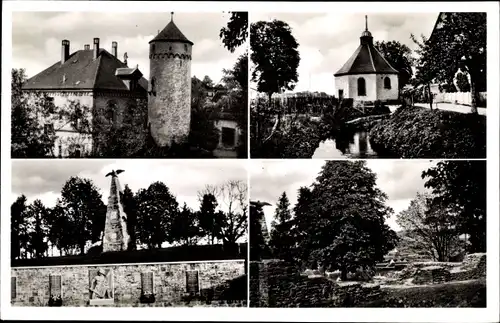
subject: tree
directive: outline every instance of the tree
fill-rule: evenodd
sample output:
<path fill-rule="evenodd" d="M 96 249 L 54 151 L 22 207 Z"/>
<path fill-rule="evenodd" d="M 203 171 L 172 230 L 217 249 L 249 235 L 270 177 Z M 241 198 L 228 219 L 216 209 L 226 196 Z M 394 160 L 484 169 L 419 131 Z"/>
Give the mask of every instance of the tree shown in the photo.
<path fill-rule="evenodd" d="M 202 84 L 208 87 L 212 87 L 214 86 L 214 82 L 212 80 L 208 75 L 205 75 L 202 81 Z"/>
<path fill-rule="evenodd" d="M 85 252 L 85 246 L 88 241 L 95 242 L 99 240 L 104 229 L 106 211 L 106 207 L 102 200 L 102 196 L 98 189 L 90 179 L 75 177 L 71 177 L 62 188 L 61 195 L 60 205 L 65 216 L 72 222 L 72 226 L 75 231 L 73 232 L 81 255 Z"/>
<path fill-rule="evenodd" d="M 137 206 L 137 238 L 140 243 L 147 246 L 148 249 L 161 248 L 161 245 L 168 240 L 168 235 L 173 219 L 177 216 L 178 210 L 178 203 L 175 197 L 164 183 L 158 181 L 153 183 L 146 189 L 139 190 L 136 196 Z"/>
<path fill-rule="evenodd" d="M 51 245 L 56 247 L 60 251 L 61 255 L 68 254 L 70 250 L 74 249 L 77 244 L 77 238 L 75 234 L 77 232 L 75 222 L 71 219 L 67 217 L 64 208 L 60 199 L 59 198 L 55 206 L 49 210 L 49 215 L 47 223 L 49 228 L 48 237 Z"/>
<path fill-rule="evenodd" d="M 29 238 L 28 234 L 28 230 L 27 199 L 25 195 L 20 195 L 16 200 L 11 206 L 11 258 L 16 259 L 22 257 L 26 257 L 26 253 L 28 245 Z"/>
<path fill-rule="evenodd" d="M 457 13 L 443 13 L 441 21 L 440 27 L 434 29 L 430 39 L 423 44 L 418 44 L 427 64 L 419 68 L 427 68 L 429 72 L 437 81 L 444 82 L 453 78 L 458 69 L 470 75 L 471 99 L 471 112 L 477 114 L 476 99 L 477 101 L 478 84 L 481 91 L 485 88 L 486 70 L 486 13 L 455 12 Z"/>
<path fill-rule="evenodd" d="M 198 215 L 189 208 L 185 202 L 180 212 L 178 212 L 172 220 L 172 223 L 170 227 L 169 242 L 179 242 L 183 245 L 193 245 L 197 244 L 199 238 L 201 233 L 199 226 Z"/>
<path fill-rule="evenodd" d="M 300 61 L 300 56 L 298 50 L 298 43 L 292 34 L 291 29 L 287 23 L 278 20 L 274 20 L 270 22 L 261 21 L 251 24 L 250 33 L 251 59 L 254 65 L 252 73 L 252 81 L 257 81 L 257 90 L 267 94 L 270 102 L 273 93 L 280 92 L 282 89 L 293 90 L 295 83 L 298 79 L 297 69 Z"/>
<path fill-rule="evenodd" d="M 28 207 L 27 213 L 29 218 L 33 221 L 30 223 L 29 242 L 29 249 L 32 250 L 34 257 L 39 258 L 43 256 L 47 250 L 48 246 L 47 242 L 49 233 L 47 223 L 49 215 L 49 211 L 43 204 L 41 200 L 37 199 Z"/>
<path fill-rule="evenodd" d="M 399 90 L 401 90 L 409 81 L 413 75 L 412 67 L 414 59 L 413 58 L 411 49 L 407 46 L 397 41 L 376 41 L 374 45 L 375 47 L 384 57 L 390 64 L 393 67 L 399 72 Z"/>
<path fill-rule="evenodd" d="M 307 223 L 307 228 L 301 227 L 306 231 L 299 232 L 301 252 L 304 261 L 311 263 L 317 262 L 322 267 L 332 270 L 339 269 L 343 280 L 347 279 L 347 274 L 361 269 L 372 271 L 376 262 L 382 260 L 384 255 L 395 246 L 398 237 L 385 223 L 385 218 L 391 214 L 392 209 L 385 205 L 386 195 L 376 187 L 376 175 L 366 165 L 364 161 L 349 162 L 335 161 L 327 161 L 313 185 L 310 200 L 310 206 Z"/>
<path fill-rule="evenodd" d="M 486 161 L 441 161 L 436 166 L 427 170 L 422 173 L 422 178 L 427 179 L 425 186 L 432 189 L 433 197 L 430 203 L 430 207 L 440 207 L 445 208 L 453 214 L 457 214 L 457 233 L 468 234 L 471 246 L 469 252 L 486 252 Z"/>
<path fill-rule="evenodd" d="M 295 242 L 294 244 L 295 249 L 294 253 L 297 260 L 307 260 L 309 254 L 308 250 L 310 241 L 307 237 L 309 228 L 313 226 L 314 217 L 310 217 L 309 211 L 311 207 L 311 203 L 313 202 L 312 191 L 307 187 L 300 187 L 298 191 L 297 203 L 295 205 L 293 209 L 293 227 L 291 234 Z M 313 266 L 317 264 L 312 263 Z"/>
<path fill-rule="evenodd" d="M 221 223 L 221 219 L 214 218 L 220 213 L 215 212 L 218 205 L 216 197 L 212 193 L 208 193 L 202 195 L 200 203 L 200 210 L 198 213 L 199 221 L 199 225 L 202 232 L 204 234 L 207 236 L 210 243 L 214 245 L 214 241 L 218 236 L 219 231 L 220 233 L 220 228 L 218 228 L 216 224 Z"/>
<path fill-rule="evenodd" d="M 271 225 L 270 241 L 269 243 L 272 253 L 275 258 L 282 259 L 289 261 L 293 260 L 292 250 L 294 247 L 294 240 L 292 235 L 290 234 L 292 230 L 292 215 L 290 209 L 290 204 L 287 196 L 285 192 L 283 192 L 276 207 L 274 219 Z"/>
<path fill-rule="evenodd" d="M 235 51 L 236 48 L 243 44 L 246 40 L 248 36 L 248 12 L 231 12 L 231 16 L 228 22 L 226 27 L 221 28 L 219 36 L 221 38 L 224 45 L 231 53 Z"/>
<path fill-rule="evenodd" d="M 219 236 L 225 246 L 233 246 L 236 244 L 237 240 L 243 237 L 247 231 L 247 186 L 245 182 L 238 180 L 229 180 L 219 186 L 218 191 L 216 196 L 218 200 L 218 205 L 226 207 L 227 211 L 218 210 L 219 211 L 215 218 L 217 219 L 216 226 L 220 228 Z"/>
<path fill-rule="evenodd" d="M 27 78 L 24 69 L 12 69 L 11 74 L 12 79 L 11 88 L 12 92 L 11 99 L 11 153 L 13 158 L 40 158 L 50 156 L 53 152 L 54 145 L 56 138 L 54 128 L 49 125 L 53 125 L 58 116 L 57 109 L 53 102 L 53 98 L 48 97 L 46 94 L 38 93 L 28 94 L 22 91 L 22 86 Z"/>
<path fill-rule="evenodd" d="M 468 80 L 467 75 L 461 72 L 458 72 L 456 76 L 456 82 L 460 92 L 469 92 L 470 90 L 470 84 Z"/>
<path fill-rule="evenodd" d="M 455 251 L 458 243 L 458 235 L 456 229 L 456 217 L 452 214 L 448 213 L 446 209 L 435 207 L 430 209 L 428 201 L 433 197 L 429 194 L 425 194 L 417 193 L 416 198 L 410 202 L 409 207 L 398 214 L 396 222 L 405 230 L 408 237 L 413 239 L 414 243 L 413 248 L 424 252 L 436 261 L 448 261 Z"/>
<path fill-rule="evenodd" d="M 121 199 L 123 206 L 124 211 L 127 216 L 127 231 L 130 237 L 130 240 L 128 248 L 130 250 L 136 250 L 136 233 L 137 211 L 137 203 L 136 198 L 134 194 L 128 185 L 125 185 L 123 192 L 121 194 Z"/>

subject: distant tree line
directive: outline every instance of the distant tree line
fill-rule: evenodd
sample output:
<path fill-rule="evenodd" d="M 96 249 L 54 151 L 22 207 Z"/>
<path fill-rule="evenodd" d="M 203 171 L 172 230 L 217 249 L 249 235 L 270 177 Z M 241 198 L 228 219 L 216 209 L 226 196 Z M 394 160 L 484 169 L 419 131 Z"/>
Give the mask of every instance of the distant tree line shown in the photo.
<path fill-rule="evenodd" d="M 127 184 L 120 194 L 123 207 L 127 217 L 127 229 L 131 237 L 129 250 L 145 248 L 150 249 L 161 248 L 164 243 L 172 245 L 193 245 L 203 242 L 211 244 L 222 242 L 225 246 L 234 246 L 238 240 L 244 238 L 247 231 L 247 190 L 246 183 L 239 181 L 229 181 L 217 186 L 208 185 L 198 193 L 200 205 L 199 210 L 193 210 L 184 203 L 180 206 L 175 196 L 163 182 L 154 182 L 147 189 L 143 188 L 134 193 Z M 39 258 L 53 255 L 55 251 L 62 255 L 86 254 L 89 243 L 94 244 L 102 239 L 107 207 L 102 201 L 102 195 L 90 179 L 71 177 L 64 185 L 55 207 L 47 207 L 38 199 L 29 204 L 25 195 L 20 195 L 11 206 L 11 259 Z"/>

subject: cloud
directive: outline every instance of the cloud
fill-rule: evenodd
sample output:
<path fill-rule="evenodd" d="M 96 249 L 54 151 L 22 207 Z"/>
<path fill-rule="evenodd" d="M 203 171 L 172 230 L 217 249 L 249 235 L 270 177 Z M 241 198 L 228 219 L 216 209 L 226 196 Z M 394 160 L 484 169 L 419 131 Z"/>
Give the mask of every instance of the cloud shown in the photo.
<path fill-rule="evenodd" d="M 281 20 L 289 24 L 293 34 L 299 44 L 299 50 L 301 61 L 299 68 L 299 80 L 294 91 L 323 91 L 331 94 L 335 94 L 334 79 L 333 74 L 343 65 L 354 52 L 359 45 L 359 38 L 365 27 L 364 15 L 360 14 L 332 13 L 267 13 L 259 12 L 249 15 L 252 22 L 261 20 L 268 21 L 275 19 Z M 393 40 L 398 41 L 415 50 L 416 46 L 410 38 L 410 34 L 421 35 L 430 35 L 439 12 L 431 13 L 369 14 L 368 19 L 368 28 L 374 37 L 374 41 L 388 41 Z"/>
<path fill-rule="evenodd" d="M 109 193 L 109 177 L 104 177 L 111 169 L 125 169 L 124 173 L 120 174 L 120 182 L 123 188 L 126 184 L 135 192 L 142 188 L 146 188 L 154 182 L 160 181 L 166 184 L 177 198 L 181 205 L 185 202 L 193 209 L 198 209 L 197 192 L 203 189 L 206 184 L 217 185 L 221 184 L 228 180 L 240 180 L 247 183 L 247 172 L 244 164 L 236 160 L 185 160 L 181 161 L 173 160 L 82 160 L 13 160 L 12 165 L 12 191 L 11 198 L 12 202 L 21 194 L 27 195 L 29 203 L 38 198 L 48 206 L 53 206 L 60 195 L 60 191 L 67 180 L 72 176 L 76 176 L 91 179 L 102 195 L 102 199 L 106 204 Z"/>
<path fill-rule="evenodd" d="M 321 160 L 304 160 L 268 161 L 252 160 L 249 170 L 250 178 L 250 200 L 258 200 L 267 202 L 273 205 L 263 209 L 268 227 L 273 219 L 275 207 L 281 194 L 285 191 L 293 208 L 297 200 L 298 191 L 301 186 L 311 186 L 315 181 L 325 161 Z M 416 192 L 425 190 L 424 186 L 425 180 L 421 178 L 422 171 L 434 166 L 437 162 L 422 160 L 368 160 L 367 165 L 377 176 L 376 185 L 388 196 L 387 205 L 394 210 L 394 214 L 387 220 L 387 224 L 396 230 L 400 229 L 395 220 L 395 215 L 407 207 L 412 199 L 416 196 Z"/>
<path fill-rule="evenodd" d="M 82 12 L 13 12 L 12 43 L 13 68 L 25 68 L 29 77 L 33 76 L 56 62 L 60 59 L 61 40 L 66 39 L 70 40 L 71 52 L 82 49 L 85 44 L 93 45 L 93 38 L 100 38 L 100 46 L 111 52 L 111 41 L 118 41 L 118 56 L 122 61 L 123 55 L 126 51 L 129 58 L 129 66 L 138 65 L 145 77 L 149 78 L 149 49 L 148 42 L 170 22 L 170 13 L 124 13 Z M 229 14 L 222 13 L 174 13 L 174 19 L 175 23 L 186 37 L 194 43 L 192 57 L 193 72 L 209 76 L 213 79 L 220 79 L 222 75 L 222 68 L 231 68 L 237 58 L 248 46 L 248 42 L 239 47 L 235 53 L 230 53 L 223 45 L 219 35 L 220 29 L 226 25 L 229 19 Z"/>

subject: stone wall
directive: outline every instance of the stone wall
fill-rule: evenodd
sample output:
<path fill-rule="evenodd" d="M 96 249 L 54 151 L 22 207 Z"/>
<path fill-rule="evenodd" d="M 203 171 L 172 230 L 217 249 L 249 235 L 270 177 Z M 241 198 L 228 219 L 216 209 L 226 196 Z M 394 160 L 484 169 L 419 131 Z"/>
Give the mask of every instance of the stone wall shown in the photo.
<path fill-rule="evenodd" d="M 91 293 L 89 289 L 90 273 L 100 269 L 106 272 L 112 271 L 112 291 L 113 297 L 109 306 L 153 306 L 234 305 L 241 306 L 246 303 L 246 293 L 235 296 L 234 292 L 226 292 L 230 284 L 240 286 L 242 280 L 246 281 L 244 260 L 223 260 L 225 261 L 201 262 L 165 263 L 139 264 L 60 266 L 44 267 L 11 267 L 11 274 L 15 283 L 15 298 L 10 301 L 15 306 L 48 306 L 50 297 L 49 282 L 53 276 L 61 275 L 61 290 L 62 306 L 91 306 L 90 301 Z M 151 277 L 143 273 L 152 273 L 152 289 L 154 296 L 154 302 L 149 304 L 141 304 L 141 296 L 145 287 L 141 277 Z M 188 278 L 186 273 L 198 271 L 197 284 L 188 286 L 187 282 Z"/>
<path fill-rule="evenodd" d="M 151 133 L 157 144 L 161 146 L 170 146 L 172 142 L 178 143 L 182 143 L 186 141 L 188 137 L 190 129 L 191 107 L 191 45 L 189 44 L 174 42 L 152 42 L 150 46 L 150 89 L 148 101 L 148 121 L 151 127 Z"/>

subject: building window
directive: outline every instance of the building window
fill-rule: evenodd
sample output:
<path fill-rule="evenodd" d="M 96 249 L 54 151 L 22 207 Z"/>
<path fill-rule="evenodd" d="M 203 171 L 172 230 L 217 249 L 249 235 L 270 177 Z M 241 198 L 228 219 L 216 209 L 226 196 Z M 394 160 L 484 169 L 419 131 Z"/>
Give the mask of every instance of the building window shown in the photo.
<path fill-rule="evenodd" d="M 115 101 L 108 101 L 106 109 L 106 118 L 110 124 L 114 124 L 116 121 L 116 119 L 117 105 Z"/>
<path fill-rule="evenodd" d="M 385 77 L 384 80 L 384 89 L 391 89 L 391 81 L 389 77 Z"/>
<path fill-rule="evenodd" d="M 358 88 L 358 96 L 366 96 L 366 84 L 365 79 L 361 77 L 362 78 L 358 78 L 357 82 Z"/>
<path fill-rule="evenodd" d="M 190 271 L 186 271 L 186 292 L 193 295 L 194 294 L 198 294 L 199 292 L 199 283 L 198 270 L 188 270 Z"/>
<path fill-rule="evenodd" d="M 222 144 L 226 147 L 233 147 L 235 144 L 235 129 L 226 127 L 222 127 L 222 135 L 221 133 L 222 139 Z"/>
<path fill-rule="evenodd" d="M 154 53 L 155 51 L 155 44 L 151 44 L 151 52 Z"/>
<path fill-rule="evenodd" d="M 11 299 L 16 299 L 17 295 L 17 277 L 11 277 Z"/>

